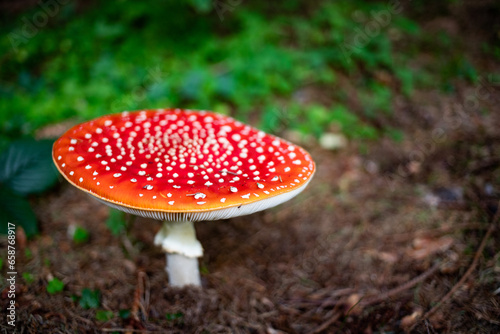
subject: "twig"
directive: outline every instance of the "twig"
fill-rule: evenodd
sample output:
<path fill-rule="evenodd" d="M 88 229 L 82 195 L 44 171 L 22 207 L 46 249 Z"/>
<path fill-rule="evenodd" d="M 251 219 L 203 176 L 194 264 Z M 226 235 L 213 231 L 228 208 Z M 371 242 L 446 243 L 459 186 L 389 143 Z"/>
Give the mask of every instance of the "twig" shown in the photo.
<path fill-rule="evenodd" d="M 473 260 L 471 264 L 466 272 L 462 277 L 442 299 L 434 306 L 427 312 L 423 315 L 421 319 L 412 326 L 409 331 L 411 332 L 414 328 L 420 321 L 428 319 L 431 316 L 447 301 L 453 296 L 456 291 L 460 288 L 473 272 L 478 263 L 482 253 L 486 245 L 487 241 L 493 232 L 500 217 L 500 210 L 497 210 L 495 215 L 490 226 L 482 240 L 479 247 L 476 252 Z"/>
<path fill-rule="evenodd" d="M 419 283 L 423 281 L 432 275 L 437 271 L 438 271 L 440 267 L 442 262 L 438 261 L 436 264 L 425 272 L 404 284 L 379 295 L 374 297 L 368 298 L 361 302 L 363 306 L 375 304 L 387 300 L 393 296 L 397 295 L 406 290 L 410 289 Z"/>
<path fill-rule="evenodd" d="M 144 272 L 140 271 L 138 274 L 138 281 L 134 296 L 134 300 L 131 311 L 132 318 L 137 322 L 140 323 L 138 313 L 140 308 L 144 318 L 147 320 L 147 307 L 149 304 L 149 299 L 150 295 L 149 290 L 149 281 L 147 276 Z"/>
<path fill-rule="evenodd" d="M 341 314 L 341 312 L 336 312 L 336 313 L 332 315 L 332 317 L 328 320 L 312 331 L 307 334 L 316 334 L 322 332 L 338 320 Z"/>
<path fill-rule="evenodd" d="M 474 270 L 478 263 L 481 255 L 486 245 L 486 243 L 489 238 L 494 230 L 495 226 L 494 224 L 491 224 L 480 245 L 475 255 L 473 260 L 466 273 L 462 277 L 442 299 L 421 318 L 426 319 L 433 315 L 437 311 L 441 305 L 451 298 L 454 293 L 459 289 L 468 278 Z"/>

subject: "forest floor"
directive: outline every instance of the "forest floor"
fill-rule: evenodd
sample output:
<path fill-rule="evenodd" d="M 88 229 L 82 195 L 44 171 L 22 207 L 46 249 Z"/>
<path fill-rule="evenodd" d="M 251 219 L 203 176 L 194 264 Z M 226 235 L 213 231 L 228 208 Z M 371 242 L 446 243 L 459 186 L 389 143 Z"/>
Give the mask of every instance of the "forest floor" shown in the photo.
<path fill-rule="evenodd" d="M 105 224 L 109 209 L 65 182 L 44 197 L 32 200 L 40 221 L 41 235 L 32 240 L 18 242 L 17 270 L 34 274 L 29 282 L 19 276 L 16 283 L 17 333 L 124 333 L 382 333 L 397 332 L 432 333 L 500 333 L 500 232 L 496 215 L 500 195 L 500 176 L 499 88 L 492 83 L 477 95 L 478 87 L 467 87 L 453 98 L 428 91 L 414 98 L 426 103 L 401 102 L 395 114 L 407 119 L 406 139 L 401 143 L 383 140 L 363 148 L 354 142 L 335 152 L 322 149 L 314 143 L 304 143 L 317 163 L 317 172 L 309 187 L 301 194 L 287 203 L 266 211 L 229 220 L 196 223 L 197 234 L 206 251 L 201 261 L 203 289 L 168 287 L 164 253 L 152 242 L 160 223 L 137 217 L 126 235 L 113 236 Z M 83 288 L 100 291 L 99 311 L 108 311 L 107 319 L 96 320 L 96 308 L 84 309 L 79 302 Z M 70 225 L 80 225 L 90 232 L 90 241 L 77 246 L 67 234 Z M 64 291 L 54 294 L 47 293 L 48 280 L 55 276 L 64 283 Z M 468 109 L 464 102 L 467 97 L 490 109 L 488 114 Z M 3 315 L 0 321 L 2 332 L 10 332 Z M 2 297 L 1 308 L 6 309 L 8 299 Z"/>

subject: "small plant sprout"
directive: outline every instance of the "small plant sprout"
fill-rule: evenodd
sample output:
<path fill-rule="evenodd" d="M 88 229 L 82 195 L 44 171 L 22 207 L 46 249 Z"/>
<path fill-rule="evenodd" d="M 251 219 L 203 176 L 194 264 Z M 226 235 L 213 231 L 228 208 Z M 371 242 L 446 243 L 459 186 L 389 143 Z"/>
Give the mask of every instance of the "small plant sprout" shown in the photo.
<path fill-rule="evenodd" d="M 203 255 L 202 245 L 196 238 L 193 222 L 200 221 L 223 219 L 249 214 L 275 206 L 292 198 L 304 190 L 315 172 L 315 163 L 305 150 L 282 139 L 270 135 L 228 117 L 210 112 L 175 109 L 161 109 L 108 115 L 74 127 L 55 142 L 53 149 L 53 159 L 60 172 L 70 183 L 112 207 L 129 213 L 164 221 L 153 243 L 162 247 L 167 254 L 167 271 L 171 286 L 201 285 L 197 258 Z"/>

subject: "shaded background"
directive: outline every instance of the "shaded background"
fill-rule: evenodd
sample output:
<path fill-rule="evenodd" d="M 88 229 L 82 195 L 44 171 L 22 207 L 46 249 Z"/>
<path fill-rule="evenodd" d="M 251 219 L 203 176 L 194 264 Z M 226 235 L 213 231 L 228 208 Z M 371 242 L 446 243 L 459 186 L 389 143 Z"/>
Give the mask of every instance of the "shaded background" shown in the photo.
<path fill-rule="evenodd" d="M 238 0 L 142 1 L 2 1 L 0 7 L 0 215 L 3 232 L 9 219 L 24 228 L 18 231 L 18 332 L 34 332 L 44 330 L 96 332 L 102 329 L 170 330 L 174 332 L 314 333 L 341 332 L 499 332 L 500 259 L 495 218 L 500 189 L 499 99 L 500 77 L 500 4 L 496 1 L 287 1 L 283 3 Z M 99 205 L 57 179 L 50 160 L 50 141 L 74 124 L 106 114 L 130 110 L 172 107 L 205 109 L 223 113 L 305 146 L 318 162 L 318 172 L 309 189 L 291 203 L 275 209 L 223 223 L 197 224 L 198 234 L 207 251 L 201 262 L 205 291 L 178 290 L 167 287 L 162 253 L 150 243 L 158 226 L 143 218 L 135 221 Z M 456 285 L 461 292 L 451 298 L 443 297 Z M 2 247 L 0 267 L 6 271 L 6 253 Z M 476 265 L 465 284 L 459 278 Z M 444 303 L 435 313 L 425 314 L 440 301 Z M 482 255 L 480 263 L 471 262 L 476 254 Z M 3 293 L 9 287 L 2 279 Z M 403 285 L 416 279 L 414 286 Z"/>

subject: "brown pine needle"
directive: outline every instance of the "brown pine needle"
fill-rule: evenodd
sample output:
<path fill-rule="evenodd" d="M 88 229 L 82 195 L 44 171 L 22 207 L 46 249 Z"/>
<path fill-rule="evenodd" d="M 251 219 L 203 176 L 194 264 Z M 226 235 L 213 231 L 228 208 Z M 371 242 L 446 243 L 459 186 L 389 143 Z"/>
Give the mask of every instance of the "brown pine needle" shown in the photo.
<path fill-rule="evenodd" d="M 410 289 L 419 283 L 423 281 L 432 275 L 437 271 L 438 271 L 440 267 L 442 262 L 438 261 L 436 264 L 425 272 L 404 284 L 386 292 L 372 298 L 368 298 L 361 302 L 362 306 L 370 305 L 385 301 L 390 298 L 401 293 L 406 290 Z"/>

